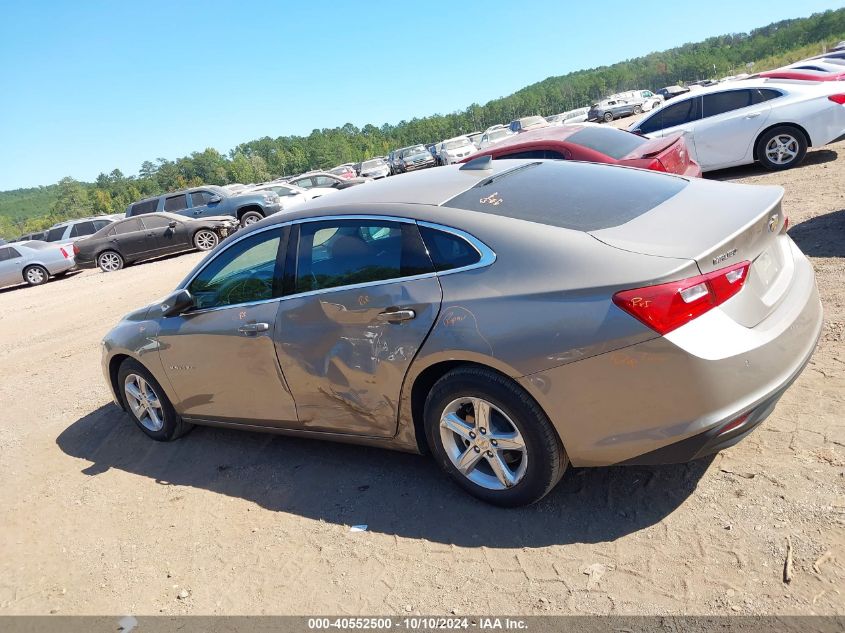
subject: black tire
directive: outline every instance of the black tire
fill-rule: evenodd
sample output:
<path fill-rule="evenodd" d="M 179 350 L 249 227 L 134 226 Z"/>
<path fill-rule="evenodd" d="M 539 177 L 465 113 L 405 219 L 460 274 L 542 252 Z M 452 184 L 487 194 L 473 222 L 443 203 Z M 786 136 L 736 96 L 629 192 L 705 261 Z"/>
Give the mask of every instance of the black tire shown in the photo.
<path fill-rule="evenodd" d="M 43 266 L 37 265 L 30 265 L 23 269 L 23 278 L 29 286 L 37 286 L 46 283 L 49 279 L 49 273 Z"/>
<path fill-rule="evenodd" d="M 633 110 L 633 114 L 636 115 L 638 115 L 642 113 L 643 111 L 642 106 L 638 105 L 636 105 Z"/>
<path fill-rule="evenodd" d="M 97 257 L 97 264 L 103 272 L 114 272 L 121 269 L 125 266 L 125 260 L 121 254 L 112 250 L 107 250 L 100 253 Z"/>
<path fill-rule="evenodd" d="M 605 122 L 612 122 L 614 119 L 613 113 L 611 112 L 606 112 L 602 117 Z"/>
<path fill-rule="evenodd" d="M 245 227 L 251 224 L 261 221 L 265 216 L 261 212 L 253 210 L 244 212 L 240 219 L 241 227 Z"/>
<path fill-rule="evenodd" d="M 135 423 L 146 435 L 154 440 L 163 442 L 176 440 L 192 429 L 193 425 L 184 421 L 176 412 L 164 390 L 147 369 L 140 363 L 132 359 L 127 359 L 121 365 L 118 372 L 117 390 L 124 405 L 125 410 Z M 161 404 L 162 420 L 162 427 L 158 430 L 151 429 L 143 423 L 130 404 L 125 388 L 127 378 L 133 375 L 139 376 L 144 379 Z"/>
<path fill-rule="evenodd" d="M 806 154 L 809 141 L 801 130 L 793 126 L 784 125 L 775 127 L 763 133 L 758 139 L 756 145 L 756 155 L 761 165 L 768 170 L 777 171 L 788 169 L 796 166 L 802 162 Z M 777 162 L 768 156 L 767 147 L 772 141 L 779 137 L 792 140 L 786 144 L 797 146 L 797 151 L 792 159 L 785 162 Z"/>
<path fill-rule="evenodd" d="M 219 236 L 213 231 L 209 229 L 200 229 L 194 234 L 193 241 L 195 248 L 202 251 L 209 251 L 214 249 L 219 243 Z"/>
<path fill-rule="evenodd" d="M 461 367 L 450 371 L 434 384 L 425 402 L 424 421 L 427 441 L 435 459 L 443 470 L 457 483 L 475 497 L 492 504 L 505 507 L 515 507 L 531 504 L 542 498 L 558 483 L 568 464 L 568 457 L 547 415 L 526 391 L 510 379 L 488 369 L 477 367 Z M 441 416 L 451 402 L 466 397 L 483 398 L 507 416 L 520 433 L 525 444 L 527 460 L 524 474 L 512 487 L 495 490 L 480 485 L 461 473 L 453 463 L 442 440 L 440 426 Z"/>

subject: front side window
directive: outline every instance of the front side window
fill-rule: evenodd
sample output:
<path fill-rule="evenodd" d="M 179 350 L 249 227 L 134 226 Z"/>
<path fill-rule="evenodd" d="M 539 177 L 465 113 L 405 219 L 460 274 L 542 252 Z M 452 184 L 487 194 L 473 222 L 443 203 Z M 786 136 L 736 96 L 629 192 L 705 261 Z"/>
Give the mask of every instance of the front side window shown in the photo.
<path fill-rule="evenodd" d="M 91 235 L 97 230 L 93 221 L 83 221 L 85 222 L 80 222 L 73 225 L 70 234 L 70 238 Z"/>
<path fill-rule="evenodd" d="M 415 224 L 373 219 L 369 220 L 329 220 L 301 224 L 299 241 L 294 291 L 298 293 L 370 282 L 384 281 L 433 272 L 433 268 Z"/>
<path fill-rule="evenodd" d="M 752 90 L 734 90 L 704 95 L 703 100 L 703 118 L 714 116 L 750 106 L 751 105 Z"/>
<path fill-rule="evenodd" d="M 140 219 L 133 219 L 129 220 L 116 223 L 113 230 L 115 235 L 119 235 L 126 234 L 142 230 L 142 227 Z M 109 234 L 111 234 L 110 230 Z"/>
<path fill-rule="evenodd" d="M 210 192 L 206 191 L 196 191 L 191 193 L 192 205 L 193 207 L 197 207 L 206 205 L 214 195 Z"/>
<path fill-rule="evenodd" d="M 148 229 L 168 228 L 172 218 L 164 217 L 157 215 L 147 215 L 142 220 L 144 226 Z"/>
<path fill-rule="evenodd" d="M 334 179 L 327 176 L 318 176 L 313 179 L 317 187 L 334 187 L 339 182 Z"/>
<path fill-rule="evenodd" d="M 50 242 L 54 242 L 62 239 L 67 228 L 63 226 L 51 229 L 47 232 L 45 237 L 45 241 Z"/>
<path fill-rule="evenodd" d="M 302 188 L 307 189 L 313 187 L 314 185 L 310 177 L 307 178 L 303 178 L 292 182 L 293 184 Z"/>
<path fill-rule="evenodd" d="M 206 309 L 266 300 L 280 296 L 281 278 L 278 254 L 281 241 L 282 228 L 256 233 L 233 244 L 210 262 L 189 284 L 188 289 L 193 297 L 196 309 Z"/>
<path fill-rule="evenodd" d="M 164 211 L 174 212 L 186 209 L 188 207 L 187 200 L 187 194 L 179 194 L 181 195 L 172 196 L 165 199 Z"/>
<path fill-rule="evenodd" d="M 694 97 L 673 104 L 661 109 L 645 121 L 639 127 L 640 131 L 645 134 L 662 130 L 701 119 L 701 101 L 700 97 Z"/>

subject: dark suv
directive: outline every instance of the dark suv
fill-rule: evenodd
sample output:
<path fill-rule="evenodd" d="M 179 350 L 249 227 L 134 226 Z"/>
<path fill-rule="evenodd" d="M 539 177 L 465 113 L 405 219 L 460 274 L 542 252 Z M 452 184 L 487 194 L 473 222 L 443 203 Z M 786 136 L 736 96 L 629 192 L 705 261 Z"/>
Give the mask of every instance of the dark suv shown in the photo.
<path fill-rule="evenodd" d="M 255 192 L 245 191 L 233 193 L 223 187 L 208 185 L 146 199 L 130 205 L 126 211 L 126 218 L 148 213 L 167 211 L 191 218 L 201 218 L 213 216 L 227 215 L 237 218 L 242 227 L 253 224 L 268 216 L 278 212 L 282 209 L 279 196 L 273 192 L 264 190 Z"/>

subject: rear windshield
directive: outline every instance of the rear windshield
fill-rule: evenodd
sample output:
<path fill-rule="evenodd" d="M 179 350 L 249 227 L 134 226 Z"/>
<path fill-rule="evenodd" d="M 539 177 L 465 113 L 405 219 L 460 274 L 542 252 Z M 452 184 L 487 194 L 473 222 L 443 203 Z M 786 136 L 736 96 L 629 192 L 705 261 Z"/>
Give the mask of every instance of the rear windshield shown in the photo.
<path fill-rule="evenodd" d="M 606 155 L 617 160 L 627 155 L 648 141 L 648 139 L 629 132 L 606 127 L 587 127 L 568 137 L 569 141 Z"/>
<path fill-rule="evenodd" d="M 593 231 L 621 225 L 647 212 L 680 192 L 687 184 L 684 179 L 668 175 L 608 166 L 566 161 L 537 162 L 522 164 L 482 181 L 470 189 L 445 202 L 443 206 L 482 212 L 574 230 Z"/>

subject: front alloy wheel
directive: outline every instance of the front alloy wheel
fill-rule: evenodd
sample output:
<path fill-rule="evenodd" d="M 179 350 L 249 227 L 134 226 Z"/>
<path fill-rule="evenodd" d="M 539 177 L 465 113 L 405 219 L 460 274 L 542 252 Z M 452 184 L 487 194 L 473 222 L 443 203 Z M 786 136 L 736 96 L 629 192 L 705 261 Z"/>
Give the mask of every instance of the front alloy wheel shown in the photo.
<path fill-rule="evenodd" d="M 140 375 L 130 372 L 126 377 L 124 383 L 124 392 L 126 401 L 132 413 L 143 427 L 153 432 L 159 432 L 164 426 L 164 414 L 161 401 L 154 388 Z"/>
<path fill-rule="evenodd" d="M 197 249 L 204 251 L 212 250 L 218 243 L 219 239 L 216 233 L 210 230 L 202 229 L 195 234 L 194 239 L 194 244 Z"/>
<path fill-rule="evenodd" d="M 176 412 L 166 393 L 148 370 L 140 363 L 133 359 L 126 359 L 119 368 L 115 385 L 120 393 L 125 408 L 139 428 L 149 437 L 158 441 L 171 441 L 177 439 L 189 431 L 193 425 L 184 421 Z"/>
<path fill-rule="evenodd" d="M 247 211 L 241 218 L 241 223 L 242 227 L 246 227 L 261 221 L 264 217 L 262 214 L 256 211 Z"/>

